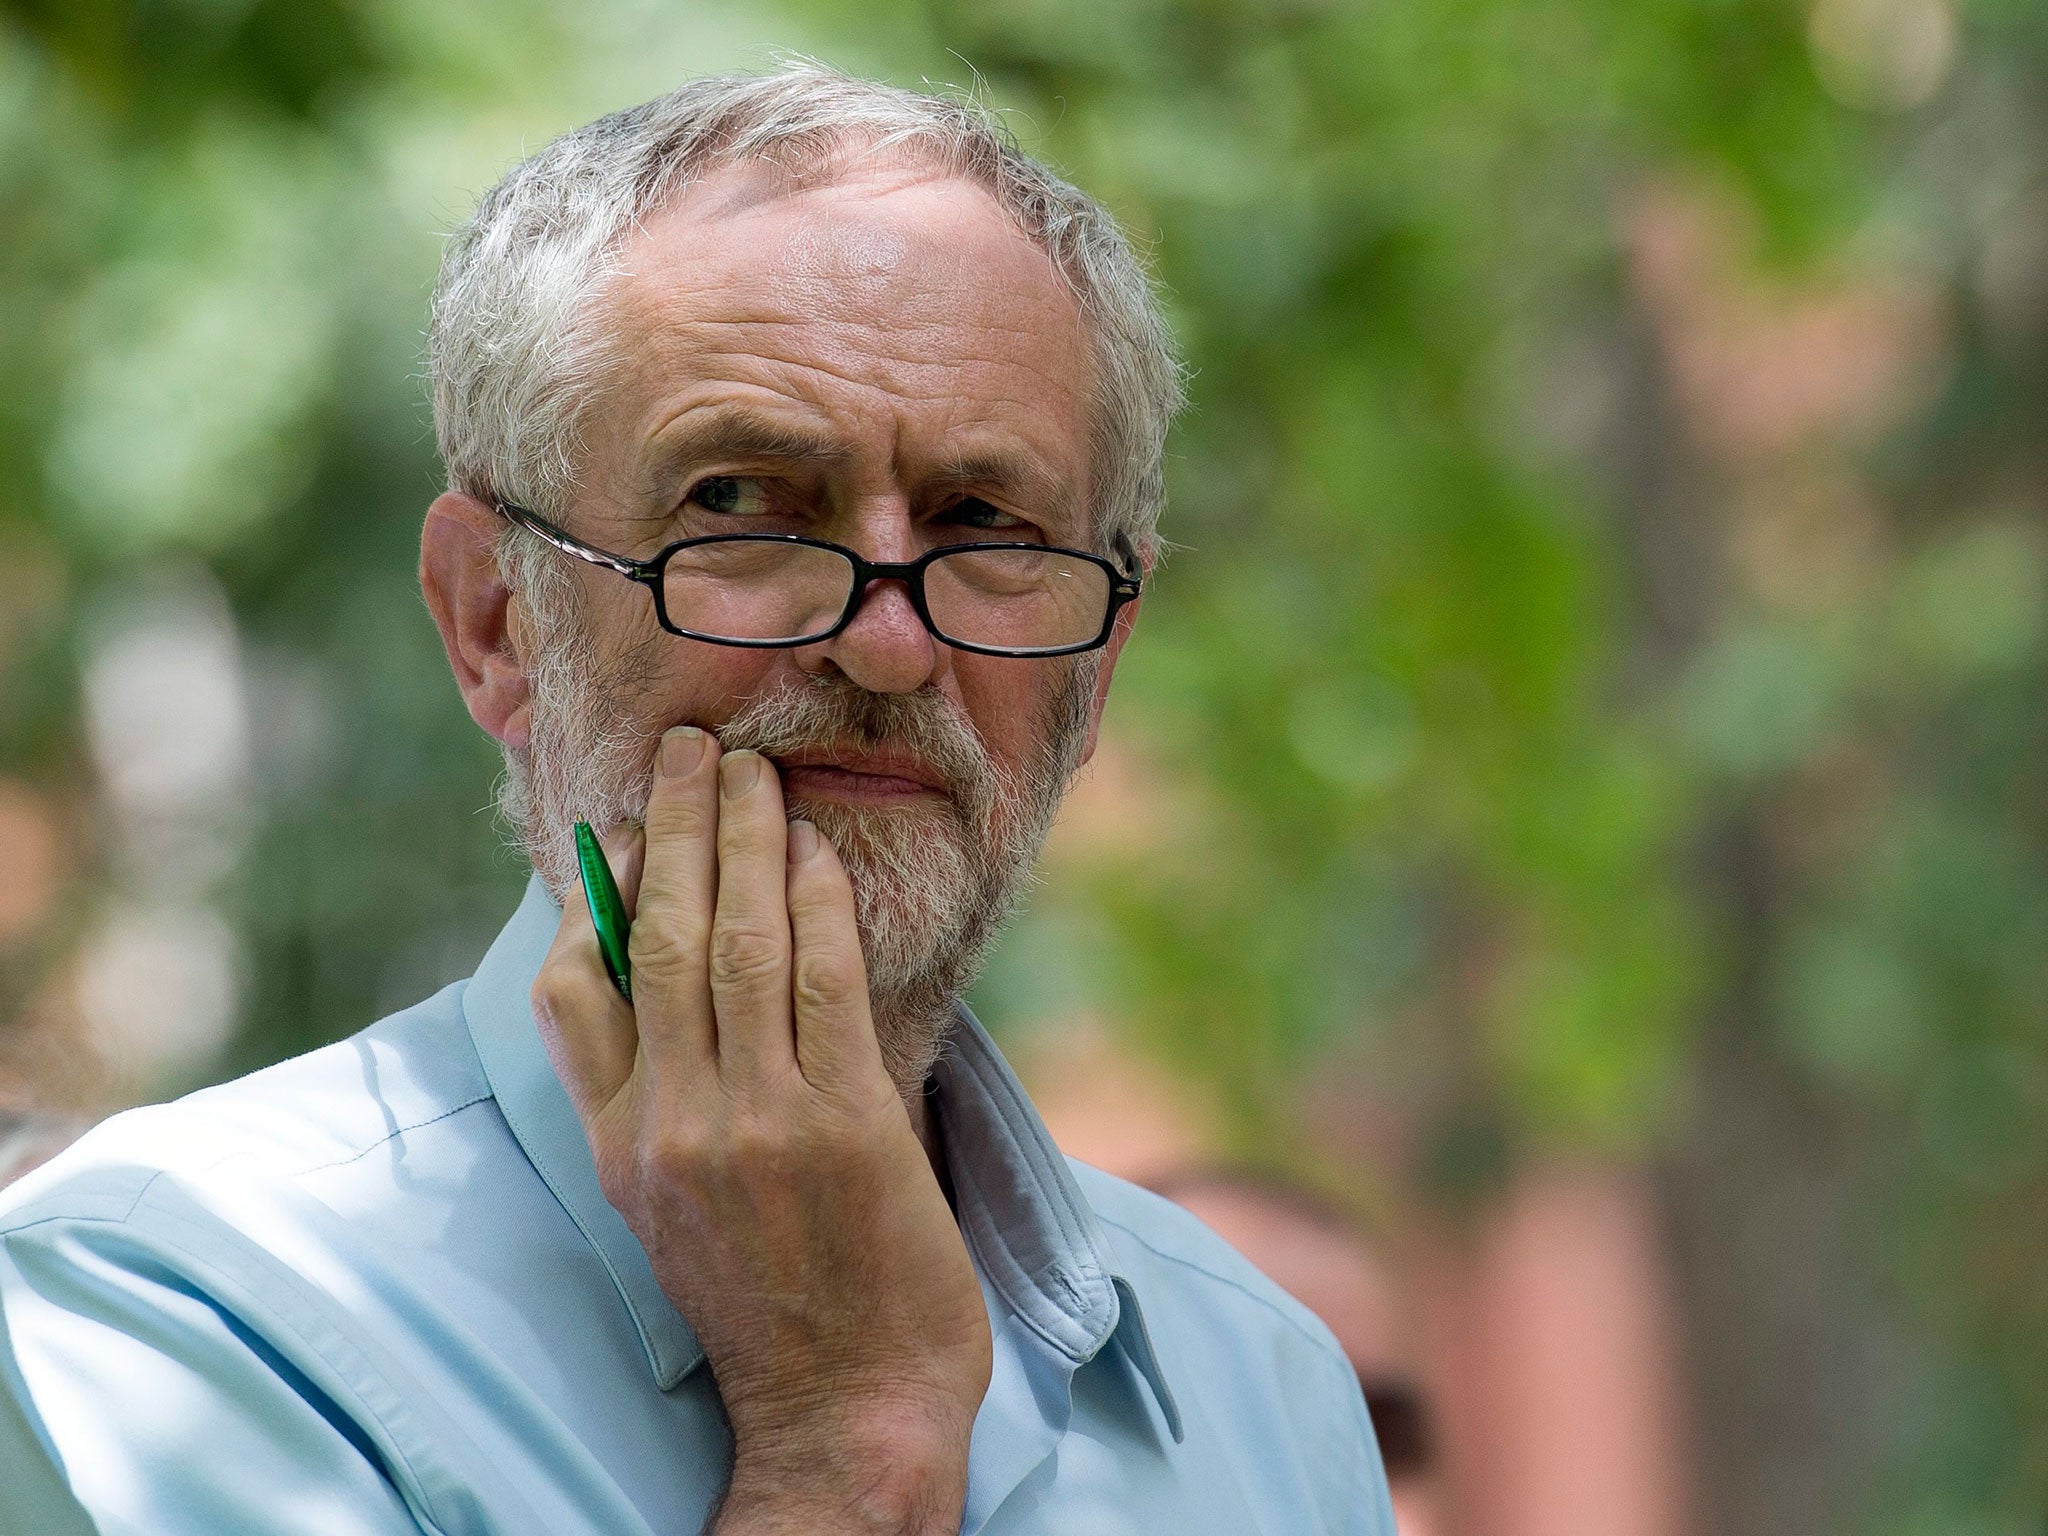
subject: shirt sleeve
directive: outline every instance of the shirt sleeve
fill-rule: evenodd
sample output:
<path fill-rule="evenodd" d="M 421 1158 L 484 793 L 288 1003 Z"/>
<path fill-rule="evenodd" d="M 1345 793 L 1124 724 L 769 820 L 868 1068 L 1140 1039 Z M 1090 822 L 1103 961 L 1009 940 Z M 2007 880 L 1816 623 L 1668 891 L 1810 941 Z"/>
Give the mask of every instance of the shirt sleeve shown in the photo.
<path fill-rule="evenodd" d="M 337 1536 L 438 1536 L 436 1528 L 415 1515 L 356 1426 L 309 1381 L 150 1244 L 110 1221 L 53 1217 L 0 1236 L 0 1530 L 68 1533 L 94 1529 L 106 1536 L 230 1536 L 317 1531 Z"/>

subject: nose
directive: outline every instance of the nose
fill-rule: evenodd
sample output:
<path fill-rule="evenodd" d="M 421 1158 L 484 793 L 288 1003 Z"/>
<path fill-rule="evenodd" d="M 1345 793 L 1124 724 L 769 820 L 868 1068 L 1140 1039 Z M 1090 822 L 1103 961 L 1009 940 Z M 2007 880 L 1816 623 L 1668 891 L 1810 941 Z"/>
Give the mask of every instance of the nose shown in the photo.
<path fill-rule="evenodd" d="M 931 681 L 945 668 L 947 649 L 930 634 L 917 614 L 904 581 L 882 578 L 868 583 L 852 621 L 834 637 L 796 652 L 798 663 L 811 673 L 834 667 L 861 688 L 878 693 L 910 693 Z"/>

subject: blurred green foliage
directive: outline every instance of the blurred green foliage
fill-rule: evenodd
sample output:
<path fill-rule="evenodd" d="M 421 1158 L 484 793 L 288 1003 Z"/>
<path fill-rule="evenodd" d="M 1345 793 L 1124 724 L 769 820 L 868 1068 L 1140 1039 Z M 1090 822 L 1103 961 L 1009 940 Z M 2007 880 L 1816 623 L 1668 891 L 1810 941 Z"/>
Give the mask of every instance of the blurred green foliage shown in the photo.
<path fill-rule="evenodd" d="M 1738 1212 L 1778 1197 L 1719 1151 L 1755 1130 L 1732 1106 L 1753 1094 L 1777 1141 L 1844 1169 L 1846 1271 L 1881 1319 L 1886 1429 L 1828 1508 L 1843 1531 L 2036 1531 L 2048 1499 L 2048 688 L 2048 438 L 2048 9 L 2009 0 L 1822 0 L 1429 0 L 798 0 L 750 7 L 338 0 L 5 0 L 0 17 L 0 770 L 46 797 L 80 872 L 48 916 L 0 953 L 8 1004 L 26 1021 L 49 1013 L 100 906 L 157 878 L 137 835 L 108 830 L 89 718 L 94 637 L 164 582 L 218 582 L 249 684 L 249 787 L 184 885 L 226 911 L 244 976 L 225 1072 L 331 1039 L 469 969 L 520 883 L 485 811 L 496 758 L 465 719 L 411 580 L 418 519 L 438 480 L 418 374 L 437 238 L 524 146 L 695 72 L 765 63 L 768 40 L 902 82 L 978 83 L 1026 142 L 1113 205 L 1153 251 L 1194 369 L 1192 410 L 1175 441 L 1169 560 L 1121 674 L 1111 730 L 1161 808 L 1139 834 L 1057 870 L 982 990 L 999 1021 L 1089 999 L 1218 1096 L 1247 1151 L 1296 1147 L 1305 1085 L 1339 1085 L 1410 1131 L 1416 1186 L 1444 1200 L 1479 1198 L 1517 1157 L 1585 1152 L 1671 1163 L 1674 1202 Z M 1703 1326 L 1698 1350 L 1754 1347 Z"/>

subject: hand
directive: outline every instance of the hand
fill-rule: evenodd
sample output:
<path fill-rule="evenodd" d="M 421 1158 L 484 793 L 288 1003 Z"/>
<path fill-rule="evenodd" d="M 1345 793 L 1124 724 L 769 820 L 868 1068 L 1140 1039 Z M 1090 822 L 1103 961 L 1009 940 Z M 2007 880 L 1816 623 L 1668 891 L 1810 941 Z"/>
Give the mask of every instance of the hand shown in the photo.
<path fill-rule="evenodd" d="M 849 880 L 832 847 L 809 823 L 788 824 L 774 765 L 754 752 L 722 753 L 710 736 L 678 728 L 663 739 L 644 832 L 607 841 L 634 922 L 630 942 L 634 1000 L 629 1006 L 606 978 L 585 904 L 572 900 L 532 992 L 538 1027 L 582 1123 L 604 1192 L 645 1248 L 657 1279 L 704 1345 L 735 1435 L 735 1476 L 714 1527 L 723 1533 L 957 1530 L 965 1491 L 968 1438 L 992 1368 L 984 1304 L 960 1232 L 876 1044 Z"/>

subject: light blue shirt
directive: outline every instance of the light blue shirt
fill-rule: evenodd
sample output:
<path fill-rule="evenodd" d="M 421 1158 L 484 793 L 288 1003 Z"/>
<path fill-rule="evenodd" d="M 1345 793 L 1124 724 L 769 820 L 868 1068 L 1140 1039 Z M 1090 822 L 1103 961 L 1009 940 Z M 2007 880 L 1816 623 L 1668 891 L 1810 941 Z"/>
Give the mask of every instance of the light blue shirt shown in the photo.
<path fill-rule="evenodd" d="M 531 1533 L 535 1536 L 632 1536 L 700 1531 L 730 1472 L 730 1435 L 702 1352 L 623 1221 L 602 1197 L 581 1128 L 538 1039 L 527 998 L 559 913 L 536 882 L 474 977 L 337 1044 L 190 1098 L 117 1116 L 0 1198 L 0 1533 L 83 1531 L 74 1498 L 101 1533 L 214 1536 L 242 1533 Z M 965 1009 L 935 1087 L 961 1225 L 985 1295 L 994 1337 L 994 1376 L 974 1426 L 963 1532 L 1098 1536 L 1394 1536 L 1384 1481 L 1356 1377 L 1324 1326 L 1173 1204 L 1061 1156 L 1000 1053 Z"/>

